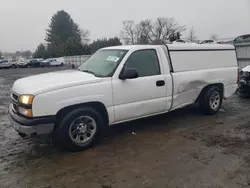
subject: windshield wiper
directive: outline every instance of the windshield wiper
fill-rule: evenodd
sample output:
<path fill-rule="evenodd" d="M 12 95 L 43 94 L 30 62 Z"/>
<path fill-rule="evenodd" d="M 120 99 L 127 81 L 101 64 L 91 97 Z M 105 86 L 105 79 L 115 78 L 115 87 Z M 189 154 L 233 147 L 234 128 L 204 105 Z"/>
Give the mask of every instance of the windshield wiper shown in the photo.
<path fill-rule="evenodd" d="M 83 70 L 77 69 L 80 71 L 92 74 L 95 76 L 97 75 L 92 71 L 88 70 Z"/>

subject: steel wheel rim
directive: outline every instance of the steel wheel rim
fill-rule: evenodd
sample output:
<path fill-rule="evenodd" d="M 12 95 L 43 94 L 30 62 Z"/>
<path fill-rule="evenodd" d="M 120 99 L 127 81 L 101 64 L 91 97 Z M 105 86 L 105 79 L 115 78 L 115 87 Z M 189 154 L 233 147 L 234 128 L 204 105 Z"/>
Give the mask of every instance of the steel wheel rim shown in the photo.
<path fill-rule="evenodd" d="M 216 110 L 219 108 L 220 102 L 220 95 L 218 91 L 214 91 L 210 97 L 210 105 L 211 109 Z"/>
<path fill-rule="evenodd" d="M 91 140 L 92 140 L 96 133 L 97 129 L 97 125 L 95 121 L 92 117 L 88 116 L 81 116 L 77 118 L 71 123 L 71 124 L 69 128 L 69 135 L 72 141 L 77 144 L 83 144 Z"/>

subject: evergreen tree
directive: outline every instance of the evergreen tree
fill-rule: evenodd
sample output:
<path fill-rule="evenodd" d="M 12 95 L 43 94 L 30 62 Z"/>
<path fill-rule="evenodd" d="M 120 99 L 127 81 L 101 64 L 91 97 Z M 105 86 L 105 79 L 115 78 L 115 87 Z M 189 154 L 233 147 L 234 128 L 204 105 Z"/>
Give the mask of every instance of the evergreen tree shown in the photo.
<path fill-rule="evenodd" d="M 68 13 L 62 10 L 54 14 L 49 25 L 49 28 L 45 31 L 47 31 L 45 41 L 46 39 L 47 45 L 47 49 L 49 58 L 50 57 L 59 57 L 67 55 L 79 55 L 83 53 L 82 35 L 82 31 L 77 24 L 76 24 Z"/>
<path fill-rule="evenodd" d="M 34 58 L 46 58 L 47 56 L 47 51 L 45 46 L 42 42 L 41 45 L 40 43 L 33 55 Z"/>
<path fill-rule="evenodd" d="M 100 49 L 101 48 L 112 46 L 122 45 L 122 44 L 119 38 L 117 37 L 113 37 L 115 38 L 108 38 L 110 39 L 104 38 L 102 39 L 98 39 L 91 44 L 90 45 L 91 53 L 93 53 Z"/>

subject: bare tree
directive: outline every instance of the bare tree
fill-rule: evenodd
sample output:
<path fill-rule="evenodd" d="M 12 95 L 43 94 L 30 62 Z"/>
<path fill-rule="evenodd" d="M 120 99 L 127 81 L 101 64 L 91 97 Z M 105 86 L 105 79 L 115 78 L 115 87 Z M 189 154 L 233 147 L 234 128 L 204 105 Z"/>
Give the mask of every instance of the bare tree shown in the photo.
<path fill-rule="evenodd" d="M 90 32 L 87 30 L 81 29 L 80 34 L 81 34 L 82 42 L 83 44 L 87 44 L 90 40 L 89 38 Z"/>
<path fill-rule="evenodd" d="M 160 17 L 154 22 L 152 22 L 152 21 L 148 19 L 140 21 L 137 25 L 133 20 L 124 21 L 123 23 L 123 27 L 121 32 L 121 36 L 125 43 L 138 44 L 150 43 L 155 40 L 157 39 L 165 41 L 169 40 L 170 37 L 177 33 L 181 34 L 180 33 L 185 30 L 185 26 L 181 26 L 176 22 L 174 18 L 168 18 Z"/>
<path fill-rule="evenodd" d="M 168 40 L 170 36 L 178 32 L 181 32 L 185 30 L 185 26 L 180 26 L 176 21 L 174 18 L 168 18 L 160 17 L 154 22 L 153 31 L 152 29 L 152 34 L 154 37 L 154 39 L 157 39 Z"/>
<path fill-rule="evenodd" d="M 138 42 L 141 44 L 145 43 L 146 44 L 147 44 L 153 41 L 153 39 L 151 35 L 151 30 L 152 32 L 153 26 L 151 20 L 147 19 L 146 20 L 142 20 L 137 26 L 137 30 L 139 38 Z"/>
<path fill-rule="evenodd" d="M 127 44 L 131 43 L 132 44 L 136 44 L 137 38 L 137 27 L 134 21 L 132 20 L 125 20 L 127 21 L 123 21 L 123 26 L 121 34 L 121 36 L 125 42 Z"/>
<path fill-rule="evenodd" d="M 216 40 L 214 41 L 218 40 L 218 35 L 216 34 L 212 34 L 210 37 L 211 40 Z"/>
<path fill-rule="evenodd" d="M 188 40 L 192 42 L 194 42 L 198 39 L 197 38 L 195 34 L 195 30 L 193 26 L 189 31 L 187 39 Z"/>

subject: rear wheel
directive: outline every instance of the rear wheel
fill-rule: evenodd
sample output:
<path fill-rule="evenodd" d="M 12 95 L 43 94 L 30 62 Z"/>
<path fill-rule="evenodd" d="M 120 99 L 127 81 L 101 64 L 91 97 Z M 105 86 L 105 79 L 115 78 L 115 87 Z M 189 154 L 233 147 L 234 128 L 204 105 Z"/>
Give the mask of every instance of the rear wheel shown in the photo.
<path fill-rule="evenodd" d="M 58 123 L 58 124 L 54 132 L 54 142 L 55 140 L 57 145 L 58 144 L 71 150 L 82 150 L 86 149 L 90 147 L 97 141 L 100 136 L 100 133 L 103 126 L 103 121 L 100 115 L 97 111 L 93 109 L 88 107 L 83 107 L 85 108 L 78 108 L 66 113 Z"/>
<path fill-rule="evenodd" d="M 12 64 L 12 68 L 15 69 L 16 67 L 16 65 L 14 64 Z"/>
<path fill-rule="evenodd" d="M 223 93 L 220 87 L 216 86 L 212 86 L 207 88 L 201 93 L 199 100 L 199 105 L 202 110 L 205 114 L 209 114 L 212 115 L 217 113 L 220 109 L 222 104 L 223 94 Z"/>

